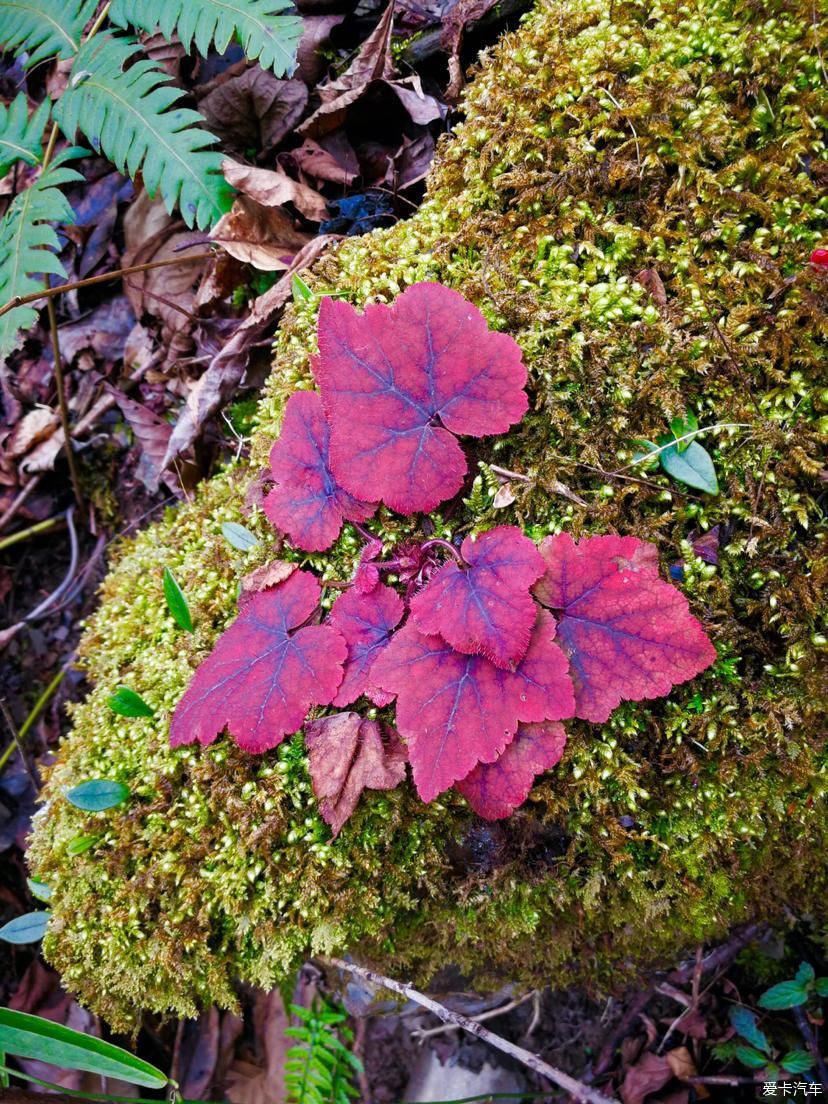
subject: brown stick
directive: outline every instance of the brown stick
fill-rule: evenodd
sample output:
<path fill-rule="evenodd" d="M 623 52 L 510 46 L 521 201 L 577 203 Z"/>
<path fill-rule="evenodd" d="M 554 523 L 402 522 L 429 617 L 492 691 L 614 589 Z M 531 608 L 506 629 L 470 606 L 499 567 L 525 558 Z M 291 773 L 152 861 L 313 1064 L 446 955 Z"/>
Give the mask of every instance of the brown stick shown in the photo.
<path fill-rule="evenodd" d="M 424 1007 L 444 1022 L 461 1028 L 516 1060 L 527 1068 L 544 1077 L 569 1093 L 581 1104 L 617 1104 L 614 1098 L 608 1097 L 545 1062 L 537 1056 L 490 1031 L 481 1024 L 446 1007 L 409 986 L 374 972 L 364 967 L 335 958 L 325 960 L 343 971 L 354 974 L 381 988 L 391 990 Z"/>
<path fill-rule="evenodd" d="M 47 299 L 47 308 L 54 363 L 54 371 L 60 416 L 64 437 L 65 450 L 74 496 L 79 510 L 83 511 L 83 499 L 75 457 L 72 445 L 70 417 L 66 394 L 62 355 L 60 349 L 57 321 L 53 298 Z"/>
<path fill-rule="evenodd" d="M 122 278 L 123 276 L 177 264 L 192 263 L 212 258 L 215 254 L 211 252 L 165 259 L 119 269 L 112 272 L 86 278 L 46 289 L 41 292 L 33 293 L 23 296 L 17 296 L 10 300 L 0 308 L 0 317 L 18 306 L 44 299 L 48 299 L 62 293 Z"/>

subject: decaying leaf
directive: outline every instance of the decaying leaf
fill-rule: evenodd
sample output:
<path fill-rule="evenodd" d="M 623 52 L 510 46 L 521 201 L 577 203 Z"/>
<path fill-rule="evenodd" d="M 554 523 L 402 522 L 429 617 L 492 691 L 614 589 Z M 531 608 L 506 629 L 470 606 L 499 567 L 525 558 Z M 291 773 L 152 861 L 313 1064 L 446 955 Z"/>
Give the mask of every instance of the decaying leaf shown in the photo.
<path fill-rule="evenodd" d="M 232 150 L 242 153 L 250 148 L 267 155 L 293 130 L 303 115 L 308 99 L 307 87 L 302 80 L 281 80 L 269 71 L 255 65 L 218 85 L 199 101 L 199 109 L 206 119 L 208 127 Z"/>
<path fill-rule="evenodd" d="M 364 789 L 386 790 L 396 787 L 405 777 L 406 750 L 397 733 L 388 726 L 371 719 L 364 719 L 353 711 L 330 715 L 307 723 L 304 730 L 309 754 L 309 767 L 313 786 L 323 818 L 331 827 L 335 838 L 354 811 Z"/>
<path fill-rule="evenodd" d="M 275 560 L 257 568 L 244 576 L 241 581 L 241 593 L 239 599 L 240 607 L 254 594 L 277 586 L 286 580 L 298 568 L 297 564 L 281 560 Z"/>
<path fill-rule="evenodd" d="M 307 219 L 318 222 L 325 219 L 328 213 L 326 201 L 320 194 L 307 185 L 294 180 L 281 170 L 272 170 L 247 166 L 225 159 L 222 163 L 222 170 L 227 181 L 245 195 L 266 207 L 277 207 L 291 202 Z"/>
<path fill-rule="evenodd" d="M 223 215 L 211 230 L 211 237 L 233 258 L 263 271 L 283 271 L 289 268 L 298 252 L 308 244 L 312 236 L 296 229 L 295 220 L 283 207 L 267 207 L 241 194 L 236 197 L 230 211 Z"/>

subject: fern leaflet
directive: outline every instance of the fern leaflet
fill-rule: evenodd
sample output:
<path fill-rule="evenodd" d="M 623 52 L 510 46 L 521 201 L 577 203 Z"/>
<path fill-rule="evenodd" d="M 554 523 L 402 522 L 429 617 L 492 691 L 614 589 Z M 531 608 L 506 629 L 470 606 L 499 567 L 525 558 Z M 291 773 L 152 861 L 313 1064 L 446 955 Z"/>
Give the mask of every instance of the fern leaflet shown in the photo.
<path fill-rule="evenodd" d="M 23 161 L 30 165 L 35 165 L 39 161 L 42 151 L 41 138 L 50 110 L 50 103 L 48 99 L 41 104 L 30 118 L 28 111 L 28 101 L 25 93 L 21 91 L 7 108 L 0 103 L 0 177 L 4 176 L 17 161 Z"/>
<path fill-rule="evenodd" d="M 114 0 L 110 13 L 111 20 L 121 27 L 134 26 L 151 33 L 158 29 L 169 40 L 175 32 L 188 52 L 193 39 L 199 52 L 206 57 L 212 42 L 219 53 L 225 52 L 233 36 L 237 36 L 246 56 L 279 75 L 290 74 L 295 67 L 296 54 L 302 31 L 302 20 L 296 14 L 289 0 Z"/>
<path fill-rule="evenodd" d="M 57 253 L 61 246 L 51 222 L 71 223 L 75 220 L 72 208 L 60 189 L 63 184 L 83 179 L 79 172 L 64 166 L 65 162 L 81 153 L 77 148 L 70 148 L 59 154 L 38 179 L 17 196 L 0 222 L 0 304 L 4 304 L 16 297 L 33 293 L 43 288 L 42 274 L 53 274 L 65 279 L 66 273 Z M 31 327 L 37 319 L 37 312 L 32 306 L 18 306 L 0 317 L 0 357 L 4 357 L 16 347 L 18 330 Z"/>
<path fill-rule="evenodd" d="M 196 111 L 180 107 L 169 110 L 183 93 L 171 85 L 163 68 L 144 58 L 125 68 L 140 48 L 136 42 L 99 34 L 82 45 L 73 67 L 75 75 L 54 109 L 55 119 L 70 139 L 79 128 L 96 150 L 134 178 L 140 169 L 148 195 L 153 196 L 158 189 L 171 214 L 177 203 L 188 226 L 208 227 L 229 208 L 232 191 L 221 174 L 221 154 L 209 148 L 216 137 L 196 125 L 203 120 Z"/>
<path fill-rule="evenodd" d="M 346 1044 L 353 1041 L 353 1033 L 344 1025 L 346 1016 L 323 1003 L 316 1003 L 312 1009 L 291 1005 L 290 1010 L 300 1021 L 298 1026 L 285 1028 L 285 1034 L 300 1041 L 299 1045 L 289 1048 L 285 1064 L 285 1080 L 288 1104 L 348 1104 L 359 1095 L 352 1082 L 354 1072 L 362 1072 L 362 1064 L 351 1052 Z"/>
<path fill-rule="evenodd" d="M 0 0 L 0 44 L 3 50 L 13 51 L 18 55 L 25 52 L 27 56 L 25 64 L 29 67 L 50 57 L 69 58 L 79 51 L 84 27 L 95 12 L 98 0 L 63 0 L 59 4 L 52 0 Z"/>

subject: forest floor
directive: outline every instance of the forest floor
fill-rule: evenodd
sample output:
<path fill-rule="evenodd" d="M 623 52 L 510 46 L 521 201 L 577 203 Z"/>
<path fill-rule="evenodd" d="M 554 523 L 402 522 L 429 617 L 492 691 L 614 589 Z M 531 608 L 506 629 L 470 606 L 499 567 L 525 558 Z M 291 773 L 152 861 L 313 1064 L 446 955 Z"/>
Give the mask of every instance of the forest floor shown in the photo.
<path fill-rule="evenodd" d="M 456 105 L 465 78 L 478 52 L 518 19 L 525 0 L 396 0 L 394 24 L 371 0 L 358 4 L 307 0 L 299 70 L 292 80 L 279 80 L 233 51 L 197 62 L 180 48 L 149 40 L 147 46 L 181 84 L 237 164 L 239 201 L 213 235 L 211 256 L 89 285 L 89 278 L 211 247 L 210 237 L 188 230 L 99 157 L 82 162 L 84 181 L 67 189 L 77 223 L 63 231 L 63 259 L 74 289 L 57 297 L 58 343 L 66 379 L 79 486 L 75 495 L 66 463 L 45 314 L 0 376 L 0 691 L 4 714 L 0 779 L 0 921 L 36 906 L 27 887 L 24 853 L 41 768 L 68 727 L 65 705 L 84 696 L 84 676 L 72 664 L 83 620 L 94 607 L 111 545 L 181 499 L 229 457 L 245 451 L 257 389 L 266 374 L 278 310 L 270 310 L 236 361 L 228 366 L 217 354 L 270 289 L 290 271 L 340 237 L 391 224 L 417 210 L 437 139 L 461 118 Z M 486 997 L 464 992 L 464 979 L 445 974 L 437 998 L 581 1080 L 631 1103 L 754 1099 L 764 1095 L 758 1073 L 713 1051 L 734 1038 L 727 1011 L 735 1000 L 754 1004 L 763 986 L 794 971 L 803 958 L 826 973 L 818 948 L 800 924 L 784 935 L 757 928 L 739 932 L 638 986 L 609 996 L 555 987 L 525 995 L 508 986 Z M 372 995 L 352 982 L 342 993 L 332 992 L 321 968 L 310 961 L 298 977 L 291 1002 L 310 1007 L 316 994 L 345 1002 L 364 1069 L 358 1084 L 364 1102 L 485 1099 L 496 1093 L 562 1098 L 525 1068 L 412 1005 L 376 1008 Z M 210 1008 L 197 1021 L 147 1021 L 137 1041 L 138 1052 L 176 1077 L 185 1098 L 278 1104 L 286 1042 L 282 1032 L 289 1018 L 283 993 L 241 992 L 242 1016 Z M 104 1036 L 106 1028 L 74 1001 L 33 948 L 0 944 L 0 1003 Z M 0 96 L 6 104 L 24 87 L 33 104 L 61 89 L 61 66 L 24 70 L 9 60 L 0 63 Z M 159 470 L 174 427 L 197 383 L 215 394 L 210 417 L 196 424 L 171 468 Z M 25 1071 L 73 1090 L 102 1091 L 100 1080 L 27 1061 Z M 775 1051 L 805 1045 L 784 1015 L 771 1036 Z M 29 182 L 25 170 L 0 180 L 0 208 Z"/>

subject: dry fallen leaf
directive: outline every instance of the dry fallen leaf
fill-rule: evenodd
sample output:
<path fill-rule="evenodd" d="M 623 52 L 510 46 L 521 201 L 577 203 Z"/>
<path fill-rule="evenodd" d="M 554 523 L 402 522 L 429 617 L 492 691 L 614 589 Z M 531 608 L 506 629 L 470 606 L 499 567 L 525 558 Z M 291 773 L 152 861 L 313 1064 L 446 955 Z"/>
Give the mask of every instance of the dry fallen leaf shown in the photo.
<path fill-rule="evenodd" d="M 270 153 L 295 127 L 301 119 L 308 101 L 308 90 L 303 80 L 280 80 L 268 71 L 254 65 L 216 87 L 200 100 L 199 109 L 206 119 L 209 127 L 231 150 L 241 152 L 252 147 L 262 154 Z"/>
<path fill-rule="evenodd" d="M 285 1099 L 284 1068 L 286 1053 L 291 1041 L 284 1033 L 289 1021 L 279 989 L 275 989 L 268 993 L 262 992 L 257 993 L 253 1016 L 256 1042 L 260 1044 L 262 1052 L 257 1063 L 239 1060 L 232 1064 L 226 1078 L 226 1095 L 233 1104 L 277 1104 Z"/>
<path fill-rule="evenodd" d="M 295 563 L 290 563 L 285 561 L 275 560 L 258 568 L 244 576 L 241 581 L 241 593 L 239 601 L 239 605 L 252 594 L 280 584 L 286 580 L 299 566 Z"/>
<path fill-rule="evenodd" d="M 243 165 L 226 158 L 222 163 L 222 170 L 227 181 L 241 192 L 264 206 L 275 207 L 291 203 L 308 219 L 319 222 L 328 217 L 327 201 L 313 188 L 294 180 L 281 170 L 261 169 Z"/>
<path fill-rule="evenodd" d="M 37 446 L 53 436 L 60 425 L 60 418 L 57 412 L 48 407 L 40 406 L 28 412 L 17 424 L 5 440 L 4 451 L 12 459 L 18 460 L 25 456 Z"/>
<path fill-rule="evenodd" d="M 637 1062 L 626 1071 L 620 1092 L 624 1104 L 642 1104 L 647 1096 L 659 1090 L 673 1078 L 673 1071 L 666 1057 L 647 1051 L 641 1056 Z"/>
<path fill-rule="evenodd" d="M 296 230 L 293 218 L 282 207 L 266 207 L 245 195 L 238 195 L 231 209 L 215 224 L 210 235 L 232 258 L 250 264 L 261 271 L 281 271 L 290 267 L 294 257 L 311 239 L 310 235 Z"/>

